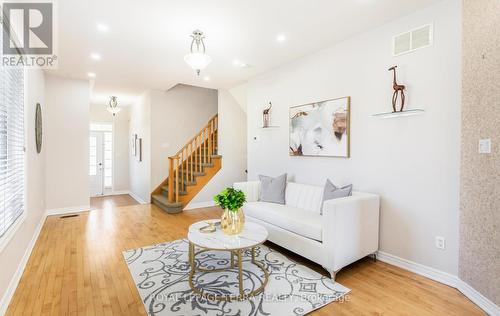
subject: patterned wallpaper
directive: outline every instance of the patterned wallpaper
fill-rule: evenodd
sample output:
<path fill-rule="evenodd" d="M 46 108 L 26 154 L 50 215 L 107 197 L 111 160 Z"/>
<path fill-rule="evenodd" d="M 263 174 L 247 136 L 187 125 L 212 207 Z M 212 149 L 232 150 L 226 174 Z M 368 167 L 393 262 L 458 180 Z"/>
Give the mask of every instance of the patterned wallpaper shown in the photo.
<path fill-rule="evenodd" d="M 500 0 L 463 0 L 463 76 L 462 117 L 461 196 L 459 277 L 496 304 L 500 306 L 500 35 Z M 478 141 L 483 138 L 492 138 L 492 154 L 478 154 Z"/>

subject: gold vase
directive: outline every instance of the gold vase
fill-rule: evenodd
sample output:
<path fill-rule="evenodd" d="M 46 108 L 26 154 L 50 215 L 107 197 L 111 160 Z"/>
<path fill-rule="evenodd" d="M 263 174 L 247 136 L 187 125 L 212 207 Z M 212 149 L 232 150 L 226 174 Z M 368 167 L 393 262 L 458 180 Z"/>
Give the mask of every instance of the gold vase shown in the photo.
<path fill-rule="evenodd" d="M 234 235 L 239 234 L 243 230 L 245 219 L 243 211 L 240 209 L 234 211 L 226 209 L 223 213 L 221 219 L 221 228 L 224 233 L 228 235 Z"/>

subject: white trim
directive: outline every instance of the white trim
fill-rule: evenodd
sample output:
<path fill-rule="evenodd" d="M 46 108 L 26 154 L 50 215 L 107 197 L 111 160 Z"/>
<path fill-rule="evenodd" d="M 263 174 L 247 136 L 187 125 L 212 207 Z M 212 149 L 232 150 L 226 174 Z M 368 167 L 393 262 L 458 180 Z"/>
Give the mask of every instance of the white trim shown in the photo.
<path fill-rule="evenodd" d="M 42 216 L 36 228 L 32 238 L 29 243 L 25 252 L 20 262 L 16 271 L 12 277 L 10 281 L 6 291 L 0 301 L 0 316 L 5 314 L 21 278 L 29 258 L 32 252 L 46 219 L 46 215 L 42 215 Z"/>
<path fill-rule="evenodd" d="M 53 209 L 49 209 L 45 211 L 45 216 L 58 215 L 62 214 L 75 213 L 88 211 L 91 209 L 90 205 L 84 205 L 82 206 L 77 206 L 61 208 Z"/>
<path fill-rule="evenodd" d="M 458 282 L 457 283 L 457 289 L 461 292 L 473 302 L 486 312 L 488 314 L 494 316 L 500 316 L 500 307 L 495 304 L 465 282 L 457 278 Z"/>
<path fill-rule="evenodd" d="M 142 204 L 150 204 L 150 203 L 145 201 L 140 197 L 131 191 L 129 191 L 128 194 L 139 203 Z"/>
<path fill-rule="evenodd" d="M 423 276 L 433 280 L 455 288 L 461 292 L 465 296 L 490 315 L 500 316 L 500 307 L 495 304 L 465 282 L 460 279 L 456 276 L 409 260 L 401 258 L 391 254 L 380 251 L 378 251 L 377 256 L 379 260 L 412 272 Z"/>
<path fill-rule="evenodd" d="M 208 201 L 204 202 L 188 203 L 189 204 L 182 210 L 190 210 L 195 209 L 208 207 L 212 207 L 216 205 L 214 201 Z"/>
<path fill-rule="evenodd" d="M 401 268 L 415 273 L 436 281 L 456 288 L 458 278 L 454 275 L 414 262 L 406 259 L 401 258 L 391 254 L 380 251 L 378 251 L 377 258 L 379 260 Z"/>

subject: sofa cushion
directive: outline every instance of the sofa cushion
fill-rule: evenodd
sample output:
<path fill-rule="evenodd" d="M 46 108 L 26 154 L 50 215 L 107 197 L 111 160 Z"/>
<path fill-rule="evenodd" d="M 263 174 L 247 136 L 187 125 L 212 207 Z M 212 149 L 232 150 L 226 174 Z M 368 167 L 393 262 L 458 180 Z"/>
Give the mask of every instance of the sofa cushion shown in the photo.
<path fill-rule="evenodd" d="M 323 187 L 290 182 L 289 182 L 286 188 L 286 205 L 293 207 L 311 211 L 315 213 L 320 214 L 322 203 Z"/>
<path fill-rule="evenodd" d="M 261 184 L 259 201 L 266 202 L 285 204 L 285 193 L 287 182 L 287 173 L 282 175 L 275 178 L 267 176 L 259 175 L 260 180 Z"/>
<path fill-rule="evenodd" d="M 353 185 L 352 184 L 344 186 L 340 188 L 336 186 L 328 179 L 327 180 L 324 188 L 323 199 L 323 203 L 328 200 L 340 198 L 347 197 L 352 195 L 352 189 Z"/>
<path fill-rule="evenodd" d="M 322 215 L 305 210 L 285 205 L 258 201 L 260 202 L 250 202 L 244 204 L 243 209 L 245 216 L 250 216 L 295 233 L 304 237 L 322 241 Z"/>

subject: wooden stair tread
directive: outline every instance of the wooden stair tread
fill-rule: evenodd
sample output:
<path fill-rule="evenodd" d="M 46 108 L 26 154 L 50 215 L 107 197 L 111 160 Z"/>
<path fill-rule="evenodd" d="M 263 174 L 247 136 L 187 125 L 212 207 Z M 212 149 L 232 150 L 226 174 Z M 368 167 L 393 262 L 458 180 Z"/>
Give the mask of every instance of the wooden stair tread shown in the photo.
<path fill-rule="evenodd" d="M 167 193 L 163 195 L 168 195 L 168 186 L 162 186 L 161 188 L 163 192 Z M 187 191 L 181 190 L 179 191 L 179 195 L 187 195 Z"/>
<path fill-rule="evenodd" d="M 193 172 L 191 173 L 195 176 L 203 176 L 207 173 L 203 172 Z M 188 170 L 182 169 L 184 170 L 180 170 L 179 173 L 184 173 L 182 174 L 188 173 Z"/>
<path fill-rule="evenodd" d="M 184 206 L 191 201 L 214 176 L 222 168 L 222 156 L 218 154 L 218 116 L 217 114 L 209 120 L 207 124 L 174 155 L 169 157 L 169 171 L 167 179 L 157 186 L 151 194 L 151 198 L 153 203 L 164 210 L 169 213 L 175 213 L 181 211 Z M 169 197 L 171 202 L 176 200 L 176 203 L 169 202 Z"/>
<path fill-rule="evenodd" d="M 166 211 L 168 213 L 173 214 L 181 212 L 183 209 L 182 203 L 180 202 L 169 202 L 167 197 L 161 194 L 156 194 L 152 196 L 153 205 L 154 204 Z"/>

